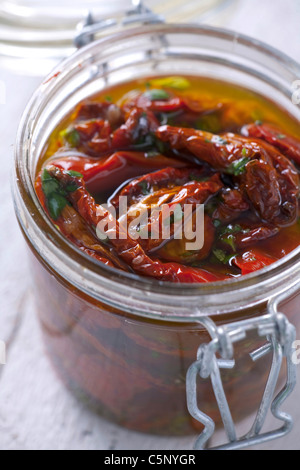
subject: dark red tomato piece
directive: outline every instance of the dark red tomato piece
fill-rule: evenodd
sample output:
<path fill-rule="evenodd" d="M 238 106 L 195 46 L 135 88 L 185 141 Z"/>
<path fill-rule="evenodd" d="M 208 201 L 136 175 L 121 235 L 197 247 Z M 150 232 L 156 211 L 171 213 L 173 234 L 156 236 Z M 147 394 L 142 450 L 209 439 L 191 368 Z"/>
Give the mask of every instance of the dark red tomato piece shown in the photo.
<path fill-rule="evenodd" d="M 284 155 L 291 159 L 300 166 L 300 141 L 294 137 L 281 132 L 280 129 L 273 125 L 269 124 L 261 124 L 256 123 L 243 127 L 243 134 L 247 136 L 261 139 L 271 144 L 275 147 L 279 149 Z"/>
<path fill-rule="evenodd" d="M 256 271 L 263 269 L 263 268 L 272 264 L 277 261 L 277 259 L 269 256 L 261 252 L 257 249 L 253 249 L 244 253 L 242 256 L 238 256 L 234 259 L 234 263 L 237 267 L 241 269 L 243 275 L 249 274 Z"/>
<path fill-rule="evenodd" d="M 140 176 L 148 172 L 154 171 L 171 166 L 175 168 L 180 168 L 184 166 L 184 162 L 166 157 L 162 155 L 155 155 L 151 157 L 147 157 L 147 153 L 135 152 L 121 151 L 115 153 L 109 157 L 98 160 L 89 157 L 79 156 L 72 156 L 58 159 L 51 162 L 52 165 L 67 171 L 75 171 L 83 175 L 83 178 L 86 183 L 88 190 L 93 193 L 105 192 L 110 190 L 112 191 L 119 187 L 123 182 L 135 177 Z"/>

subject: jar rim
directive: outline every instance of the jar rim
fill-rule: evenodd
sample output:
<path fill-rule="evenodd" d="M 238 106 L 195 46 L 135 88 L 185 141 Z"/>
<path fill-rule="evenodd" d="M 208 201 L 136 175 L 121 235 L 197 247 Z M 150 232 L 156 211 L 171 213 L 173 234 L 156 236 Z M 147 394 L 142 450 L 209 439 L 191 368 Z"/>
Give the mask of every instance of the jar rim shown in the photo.
<path fill-rule="evenodd" d="M 50 250 L 59 250 L 61 255 L 69 255 L 73 265 L 83 269 L 85 280 L 90 277 L 93 281 L 94 290 L 89 289 L 87 293 L 99 299 L 103 299 L 103 290 L 99 287 L 103 282 L 115 289 L 120 289 L 120 294 L 128 295 L 128 287 L 132 292 L 132 298 L 140 297 L 139 292 L 158 297 L 152 302 L 159 304 L 159 298 L 169 299 L 173 297 L 182 301 L 186 299 L 193 299 L 195 308 L 191 316 L 174 315 L 175 320 L 191 321 L 191 317 L 196 318 L 215 308 L 211 303 L 212 297 L 220 296 L 220 301 L 216 313 L 226 313 L 229 308 L 228 304 L 222 308 L 221 297 L 228 293 L 237 295 L 238 300 L 231 305 L 239 308 L 252 305 L 255 296 L 258 303 L 270 297 L 275 291 L 279 292 L 295 283 L 299 282 L 300 262 L 300 246 L 295 250 L 270 266 L 254 273 L 224 281 L 205 284 L 177 284 L 149 279 L 133 274 L 120 272 L 119 270 L 103 265 L 83 253 L 74 245 L 62 236 L 52 223 L 41 206 L 34 189 L 34 183 L 30 176 L 26 162 L 30 157 L 27 145 L 31 127 L 34 121 L 34 110 L 49 93 L 59 87 L 67 78 L 63 71 L 73 64 L 80 62 L 83 57 L 88 57 L 97 48 L 135 36 L 139 36 L 148 34 L 157 35 L 165 33 L 184 34 L 204 34 L 208 36 L 216 36 L 249 47 L 278 60 L 294 74 L 300 76 L 300 65 L 288 56 L 269 45 L 247 36 L 216 27 L 178 24 L 158 24 L 134 28 L 113 34 L 84 47 L 58 65 L 35 92 L 28 105 L 23 115 L 18 132 L 15 154 L 16 164 L 16 179 L 18 188 L 14 189 L 16 207 L 18 218 L 24 231 L 28 234 L 19 212 L 16 192 L 20 191 L 21 197 L 26 194 L 26 202 L 33 224 L 47 229 L 47 233 L 39 234 Z M 196 306 L 195 300 L 201 301 L 207 298 L 202 305 L 206 312 Z M 67 262 L 67 256 L 61 256 L 62 262 Z M 86 290 L 80 283 L 76 286 L 82 290 Z M 157 312 L 153 315 L 161 317 L 161 313 Z M 97 293 L 97 280 L 99 289 Z M 140 316 L 144 314 L 139 311 Z M 245 297 L 243 302 L 243 292 Z"/>

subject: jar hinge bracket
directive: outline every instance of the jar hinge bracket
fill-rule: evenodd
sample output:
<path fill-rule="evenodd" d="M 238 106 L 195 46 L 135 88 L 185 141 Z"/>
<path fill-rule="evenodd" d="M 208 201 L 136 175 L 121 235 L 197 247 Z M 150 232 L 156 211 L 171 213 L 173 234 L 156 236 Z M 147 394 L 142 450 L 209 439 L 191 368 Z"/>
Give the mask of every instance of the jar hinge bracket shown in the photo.
<path fill-rule="evenodd" d="M 270 301 L 267 315 L 218 327 L 210 318 L 201 319 L 200 323 L 207 329 L 212 339 L 210 343 L 201 345 L 198 351 L 197 360 L 189 369 L 187 375 L 187 403 L 190 414 L 198 421 L 204 425 L 204 430 L 198 438 L 195 444 L 195 450 L 204 450 L 208 442 L 212 437 L 215 431 L 215 424 L 213 420 L 199 409 L 197 397 L 197 381 L 199 374 L 202 379 L 210 378 L 225 430 L 229 443 L 209 450 L 237 450 L 264 443 L 287 435 L 293 429 L 293 420 L 291 416 L 281 410 L 282 405 L 294 390 L 296 383 L 296 366 L 292 359 L 296 337 L 296 329 L 283 314 L 278 311 L 278 306 L 289 296 L 294 294 L 300 287 L 294 287 L 286 293 Z M 272 366 L 261 403 L 252 427 L 248 433 L 242 438 L 237 437 L 236 430 L 223 386 L 220 369 L 233 369 L 235 365 L 233 344 L 246 338 L 247 332 L 256 330 L 261 337 L 267 337 L 268 343 L 258 350 L 250 354 L 252 360 L 257 361 L 269 353 L 273 352 Z M 283 423 L 282 427 L 271 432 L 262 432 L 269 411 L 271 411 L 274 417 Z M 274 400 L 274 397 L 284 359 L 286 357 L 287 369 L 286 384 Z"/>
<path fill-rule="evenodd" d="M 137 23 L 146 24 L 164 23 L 165 19 L 163 16 L 155 14 L 146 6 L 144 4 L 142 0 L 134 0 L 132 3 L 132 8 L 128 10 L 124 17 L 119 21 L 115 18 L 106 19 L 96 22 L 91 12 L 89 12 L 85 20 L 78 25 L 78 32 L 74 40 L 74 44 L 78 49 L 93 42 L 95 39 L 96 34 L 108 29 L 116 26 L 119 24 L 122 26 L 126 26 Z"/>

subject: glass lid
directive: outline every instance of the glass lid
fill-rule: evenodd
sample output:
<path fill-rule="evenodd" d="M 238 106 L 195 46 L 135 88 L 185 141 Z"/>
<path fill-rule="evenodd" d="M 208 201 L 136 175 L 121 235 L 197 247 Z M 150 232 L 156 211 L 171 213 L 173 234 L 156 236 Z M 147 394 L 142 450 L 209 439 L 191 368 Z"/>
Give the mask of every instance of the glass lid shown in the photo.
<path fill-rule="evenodd" d="M 88 17 L 94 23 L 107 21 L 102 34 L 106 34 L 114 27 L 124 26 L 124 22 L 131 23 L 138 21 L 138 15 L 144 15 L 144 22 L 165 20 L 169 22 L 186 22 L 201 21 L 218 16 L 234 0 L 168 0 L 164 1 L 156 0 L 113 0 L 109 2 L 102 0 L 51 0 L 0 0 L 0 64 L 11 68 L 24 74 L 44 75 L 52 69 L 60 60 L 74 52 L 74 40 L 79 31 L 86 23 Z M 158 16 L 146 18 L 150 10 Z"/>

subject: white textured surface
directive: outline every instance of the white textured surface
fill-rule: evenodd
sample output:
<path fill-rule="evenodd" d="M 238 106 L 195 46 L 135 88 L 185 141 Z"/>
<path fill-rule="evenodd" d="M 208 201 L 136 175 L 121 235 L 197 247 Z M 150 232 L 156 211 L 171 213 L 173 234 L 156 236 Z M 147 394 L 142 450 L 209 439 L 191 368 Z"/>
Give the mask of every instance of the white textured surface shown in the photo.
<path fill-rule="evenodd" d="M 0 105 L 0 148 L 1 160 L 0 183 L 0 220 L 1 224 L 0 239 L 0 339 L 8 342 L 8 352 L 7 365 L 0 367 L 0 449 L 171 449 L 190 449 L 192 444 L 191 439 L 164 439 L 141 435 L 125 431 L 102 420 L 87 410 L 67 393 L 55 376 L 45 356 L 38 326 L 31 303 L 30 296 L 26 298 L 28 273 L 26 263 L 25 246 L 15 220 L 12 206 L 9 180 L 16 129 L 21 114 L 31 94 L 40 80 L 13 75 L 0 68 L 0 80 L 5 81 L 7 94 L 6 105 Z M 300 0 L 237 0 L 231 16 L 224 26 L 259 38 L 288 53 L 296 59 L 300 61 Z M 296 418 L 296 427 L 292 434 L 283 440 L 263 446 L 267 449 L 300 449 L 300 425 L 299 384 L 293 397 L 287 406 Z"/>

